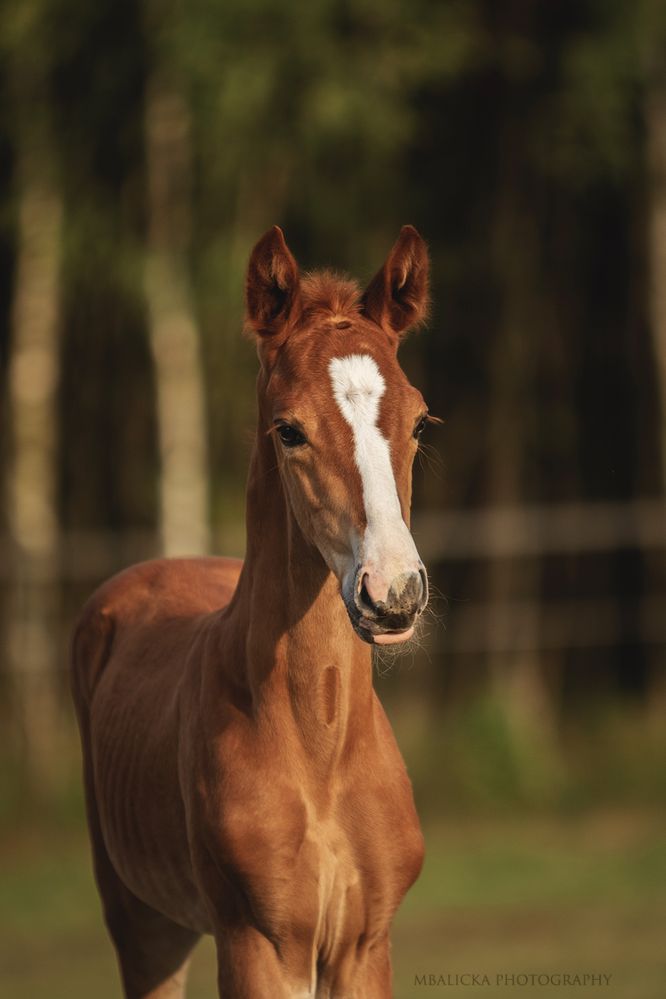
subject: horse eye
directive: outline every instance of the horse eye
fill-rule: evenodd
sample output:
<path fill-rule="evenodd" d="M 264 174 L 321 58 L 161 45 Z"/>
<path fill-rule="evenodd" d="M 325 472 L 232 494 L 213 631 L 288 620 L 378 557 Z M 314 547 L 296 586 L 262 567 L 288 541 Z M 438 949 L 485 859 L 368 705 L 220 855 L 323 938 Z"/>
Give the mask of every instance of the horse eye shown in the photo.
<path fill-rule="evenodd" d="M 415 427 L 413 433 L 414 438 L 418 439 L 424 431 L 428 421 L 428 415 L 426 414 L 420 418 Z"/>
<path fill-rule="evenodd" d="M 288 424 L 279 424 L 277 427 L 277 433 L 285 447 L 292 448 L 306 443 L 306 437 L 295 427 Z"/>

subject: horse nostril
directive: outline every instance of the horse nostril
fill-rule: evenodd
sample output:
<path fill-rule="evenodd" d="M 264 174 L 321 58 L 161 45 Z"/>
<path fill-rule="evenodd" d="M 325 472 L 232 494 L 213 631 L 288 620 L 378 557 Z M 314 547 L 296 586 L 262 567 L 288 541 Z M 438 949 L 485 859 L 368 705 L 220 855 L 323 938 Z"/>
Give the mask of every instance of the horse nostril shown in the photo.
<path fill-rule="evenodd" d="M 377 613 L 377 606 L 372 599 L 366 586 L 367 574 L 364 574 L 362 580 L 357 602 L 363 608 L 367 609 L 373 613 Z"/>
<path fill-rule="evenodd" d="M 357 577 L 357 586 L 355 600 L 356 606 L 363 616 L 377 621 L 386 622 L 393 627 L 399 627 L 408 619 L 421 612 L 427 601 L 427 579 L 424 569 L 406 572 L 394 578 L 384 597 L 379 598 L 378 591 L 383 581 L 380 576 L 373 576 L 364 572 Z"/>
<path fill-rule="evenodd" d="M 424 596 L 426 592 L 424 586 L 428 584 L 424 578 L 424 573 L 420 570 L 417 572 L 413 572 L 401 578 L 402 585 L 397 591 L 393 603 L 396 609 L 400 609 L 403 613 L 414 614 L 419 613 L 423 605 Z"/>
<path fill-rule="evenodd" d="M 419 574 L 421 587 L 421 591 L 419 597 L 419 602 L 422 606 L 422 610 L 428 599 L 428 582 L 427 575 L 424 568 L 422 566 L 419 570 Z"/>

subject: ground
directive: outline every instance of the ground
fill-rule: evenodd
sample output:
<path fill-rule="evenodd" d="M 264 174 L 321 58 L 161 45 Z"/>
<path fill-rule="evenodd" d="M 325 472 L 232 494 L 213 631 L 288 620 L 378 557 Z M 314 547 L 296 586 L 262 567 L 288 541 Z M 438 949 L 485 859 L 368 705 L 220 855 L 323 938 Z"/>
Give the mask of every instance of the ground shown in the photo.
<path fill-rule="evenodd" d="M 611 999 L 660 999 L 666 992 L 666 844 L 663 816 L 645 810 L 589 813 L 572 816 L 519 816 L 439 819 L 425 823 L 428 857 L 422 876 L 401 909 L 393 936 L 396 999 L 417 999 L 428 996 L 473 997 L 556 996 L 560 999 L 602 994 Z M 58 830 L 30 826 L 4 834 L 0 843 L 3 877 L 0 886 L 0 991 L 4 999 L 29 999 L 46 994 L 51 999 L 117 999 L 120 994 L 114 959 L 101 924 L 81 825 L 69 821 Z M 552 976 L 549 985 L 496 985 L 497 974 L 610 974 L 610 985 L 563 986 Z M 194 958 L 189 999 L 214 999 L 214 955 L 211 941 L 203 941 Z"/>

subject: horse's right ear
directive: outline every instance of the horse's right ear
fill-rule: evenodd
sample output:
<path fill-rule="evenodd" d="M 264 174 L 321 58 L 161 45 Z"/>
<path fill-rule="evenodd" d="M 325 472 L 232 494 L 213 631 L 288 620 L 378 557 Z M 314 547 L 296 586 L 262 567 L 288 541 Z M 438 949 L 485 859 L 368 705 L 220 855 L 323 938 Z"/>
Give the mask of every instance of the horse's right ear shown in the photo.
<path fill-rule="evenodd" d="M 277 226 L 273 226 L 258 241 L 251 253 L 246 280 L 246 327 L 260 338 L 276 336 L 284 331 L 288 320 L 292 318 L 300 303 L 300 282 L 298 266 L 285 241 L 282 230 Z"/>

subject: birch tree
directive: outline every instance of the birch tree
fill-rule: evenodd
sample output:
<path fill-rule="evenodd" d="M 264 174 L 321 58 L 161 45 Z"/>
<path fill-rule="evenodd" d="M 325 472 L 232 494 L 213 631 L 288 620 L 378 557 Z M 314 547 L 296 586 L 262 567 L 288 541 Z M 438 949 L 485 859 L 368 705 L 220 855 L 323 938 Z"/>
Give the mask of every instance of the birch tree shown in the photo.
<path fill-rule="evenodd" d="M 58 518 L 56 506 L 57 457 L 57 391 L 59 375 L 59 298 L 63 205 L 53 164 L 55 159 L 49 116 L 49 93 L 43 66 L 34 51 L 42 53 L 35 36 L 43 5 L 36 3 L 25 10 L 24 31 L 9 62 L 10 86 L 15 125 L 15 197 L 17 208 L 16 266 L 12 309 L 7 401 L 9 451 L 6 475 L 6 508 L 14 561 L 8 596 L 7 641 L 8 668 L 12 678 L 17 718 L 21 729 L 28 772 L 36 788 L 47 789 L 53 781 L 58 715 L 57 648 L 54 642 L 58 599 Z"/>
<path fill-rule="evenodd" d="M 163 551 L 166 555 L 203 554 L 209 550 L 208 482 L 204 380 L 200 352 L 200 342 L 191 302 L 186 253 L 191 223 L 190 164 L 191 125 L 187 104 L 178 91 L 157 68 L 149 78 L 146 97 L 145 128 L 148 184 L 148 239 L 145 285 L 149 314 L 149 333 L 155 373 L 161 475 L 159 488 L 160 524 Z"/>

